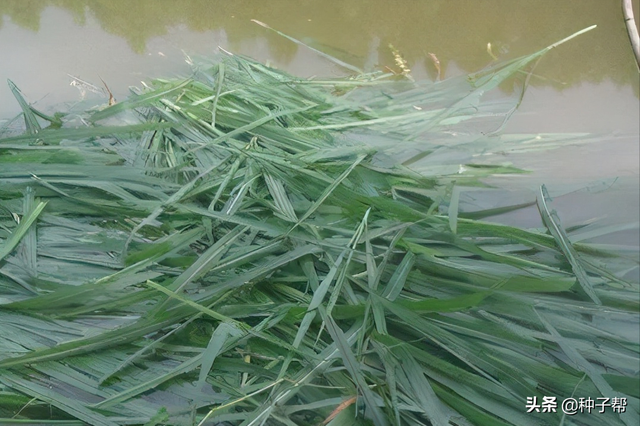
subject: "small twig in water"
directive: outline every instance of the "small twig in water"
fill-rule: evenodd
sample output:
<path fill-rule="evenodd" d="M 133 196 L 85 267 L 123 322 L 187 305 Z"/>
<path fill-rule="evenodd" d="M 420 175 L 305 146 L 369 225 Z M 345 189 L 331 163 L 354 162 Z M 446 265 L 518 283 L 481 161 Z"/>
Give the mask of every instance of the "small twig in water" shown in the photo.
<path fill-rule="evenodd" d="M 428 52 L 429 57 L 431 58 L 437 71 L 437 75 L 436 79 L 437 81 L 441 80 L 441 69 L 440 62 L 436 55 L 434 53 Z"/>
<path fill-rule="evenodd" d="M 99 77 L 106 89 L 109 95 L 108 106 L 111 106 L 115 104 L 116 102 L 116 100 L 105 81 L 100 77 Z"/>
<path fill-rule="evenodd" d="M 633 51 L 635 56 L 639 72 L 640 70 L 640 37 L 635 22 L 631 0 L 622 0 L 622 7 L 627 31 Z"/>

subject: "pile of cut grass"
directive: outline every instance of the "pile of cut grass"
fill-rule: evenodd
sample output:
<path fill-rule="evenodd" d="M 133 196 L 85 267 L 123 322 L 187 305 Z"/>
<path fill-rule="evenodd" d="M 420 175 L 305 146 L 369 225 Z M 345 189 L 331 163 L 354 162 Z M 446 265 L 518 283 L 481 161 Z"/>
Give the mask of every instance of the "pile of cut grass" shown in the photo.
<path fill-rule="evenodd" d="M 27 104 L 16 87 L 11 87 L 22 107 L 26 130 L 16 136 L 6 124 L 0 150 L 0 424 L 112 425 L 519 425 L 560 424 L 633 425 L 638 415 L 638 340 L 630 341 L 622 329 L 611 331 L 610 321 L 632 326 L 638 322 L 637 285 L 619 278 L 623 266 L 638 263 L 586 245 L 571 244 L 543 190 L 538 203 L 548 234 L 457 217 L 456 198 L 449 200 L 453 181 L 471 185 L 498 168 L 474 167 L 454 176 L 407 168 L 429 154 L 423 151 L 396 165 L 388 150 L 354 141 L 377 142 L 393 147 L 434 139 L 452 125 L 509 115 L 503 104 L 481 102 L 481 95 L 544 54 L 549 48 L 470 77 L 436 84 L 401 82 L 389 75 L 369 74 L 325 81 L 299 79 L 236 55 L 223 55 L 213 64 L 197 66 L 191 78 L 159 81 L 125 101 L 98 111 L 48 117 Z M 527 397 L 627 397 L 626 413 L 586 414 L 564 419 L 561 413 L 526 413 Z M 450 215 L 442 215 L 439 208 L 448 202 Z"/>

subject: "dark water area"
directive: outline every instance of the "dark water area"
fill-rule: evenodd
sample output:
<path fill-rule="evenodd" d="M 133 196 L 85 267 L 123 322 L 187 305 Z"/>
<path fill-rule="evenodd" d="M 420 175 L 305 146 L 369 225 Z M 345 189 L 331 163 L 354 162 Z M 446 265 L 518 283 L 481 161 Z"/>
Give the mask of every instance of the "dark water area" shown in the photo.
<path fill-rule="evenodd" d="M 307 77 L 343 75 L 347 72 L 313 52 L 251 22 L 256 19 L 339 59 L 365 70 L 397 70 L 390 44 L 402 54 L 416 79 L 436 80 L 478 71 L 497 61 L 504 61 L 533 52 L 595 23 L 599 27 L 546 54 L 536 69 L 520 106 L 503 133 L 587 133 L 595 135 L 595 141 L 587 144 L 573 143 L 551 151 L 511 154 L 484 160 L 511 164 L 531 170 L 530 174 L 513 178 L 495 177 L 488 182 L 505 189 L 484 196 L 483 207 L 510 203 L 510 197 L 532 200 L 543 182 L 557 199 L 559 212 L 567 227 L 594 218 L 603 226 L 637 223 L 640 219 L 639 181 L 640 84 L 618 0 L 541 0 L 522 2 L 491 0 L 479 2 L 453 0 L 423 1 L 241 1 L 228 2 L 196 0 L 179 2 L 164 0 L 117 1 L 46 0 L 39 1 L 3 0 L 0 4 L 0 78 L 14 80 L 29 101 L 44 109 L 60 103 L 71 105 L 79 100 L 103 97 L 72 86 L 72 75 L 100 87 L 102 78 L 117 98 L 125 98 L 129 87 L 154 77 L 189 73 L 186 56 L 213 56 L 219 47 L 263 61 L 294 74 Z M 536 208 L 503 215 L 493 219 L 522 226 L 541 226 Z M 10 118 L 20 112 L 6 84 L 0 85 L 0 118 Z M 638 246 L 639 235 L 636 227 L 594 241 Z M 515 83 L 501 86 L 498 96 L 517 96 L 521 88 Z M 634 4 L 636 17 L 640 16 L 638 0 Z"/>

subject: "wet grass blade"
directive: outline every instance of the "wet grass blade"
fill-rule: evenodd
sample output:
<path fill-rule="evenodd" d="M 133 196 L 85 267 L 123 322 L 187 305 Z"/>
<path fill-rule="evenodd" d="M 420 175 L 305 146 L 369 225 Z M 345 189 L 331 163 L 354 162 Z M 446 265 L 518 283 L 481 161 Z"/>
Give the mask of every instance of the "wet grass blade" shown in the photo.
<path fill-rule="evenodd" d="M 345 367 L 353 379 L 362 395 L 365 402 L 367 411 L 370 413 L 375 426 L 387 426 L 389 422 L 378 405 L 373 393 L 366 382 L 363 374 L 360 368 L 360 363 L 358 363 L 342 331 L 335 322 L 332 317 L 325 314 L 323 319 L 327 325 L 327 329 L 335 342 L 344 363 Z"/>
<path fill-rule="evenodd" d="M 316 211 L 325 201 L 331 194 L 349 175 L 353 170 L 365 157 L 360 155 L 344 172 L 329 185 L 321 195 L 311 206 L 298 221 L 289 231 L 290 234 L 294 229 L 300 225 Z"/>
<path fill-rule="evenodd" d="M 20 105 L 23 112 L 24 119 L 27 132 L 30 135 L 34 135 L 38 133 L 42 128 L 37 120 L 36 116 L 33 112 L 30 106 L 26 101 L 18 88 L 11 80 L 7 80 L 8 85 L 14 96 Z"/>
<path fill-rule="evenodd" d="M 266 24 L 257 20 L 253 19 L 251 21 L 267 29 L 276 33 L 281 36 L 286 38 L 291 41 L 297 44 L 307 48 L 311 50 L 317 54 L 331 61 L 344 68 L 354 72 L 357 74 L 363 74 L 363 71 L 356 67 L 352 65 L 346 63 L 332 56 L 311 47 L 296 39 L 281 32 L 270 27 Z"/>
<path fill-rule="evenodd" d="M 28 134 L 0 139 L 0 148 L 4 144 L 19 142 L 34 142 L 40 140 L 49 144 L 56 144 L 65 139 L 78 140 L 94 137 L 108 137 L 114 135 L 118 135 L 136 133 L 141 133 L 145 131 L 166 129 L 174 126 L 173 123 L 146 123 L 117 126 L 91 127 L 68 128 L 56 129 L 47 128 L 40 131 L 37 136 Z"/>
<path fill-rule="evenodd" d="M 191 81 L 189 78 L 184 80 L 171 83 L 155 91 L 147 93 L 143 95 L 136 96 L 127 101 L 119 102 L 100 111 L 94 113 L 91 117 L 91 122 L 96 122 L 120 113 L 124 111 L 147 105 L 154 101 L 169 95 L 174 92 L 178 91 L 189 84 Z"/>
<path fill-rule="evenodd" d="M 9 238 L 2 242 L 0 246 L 0 261 L 12 252 L 22 239 L 29 231 L 30 227 L 33 226 L 38 217 L 43 211 L 47 204 L 46 202 L 40 202 L 31 209 L 31 210 L 25 213 L 16 229 L 10 234 Z"/>
<path fill-rule="evenodd" d="M 106 417 L 85 407 L 83 404 L 71 398 L 66 397 L 59 393 L 53 390 L 33 382 L 24 379 L 16 374 L 9 372 L 3 372 L 0 381 L 28 395 L 35 397 L 71 414 L 77 418 L 92 425 L 101 426 L 118 426 L 118 423 L 111 421 Z"/>
<path fill-rule="evenodd" d="M 592 301 L 598 305 L 602 304 L 594 289 L 590 279 L 569 239 L 561 225 L 555 209 L 550 211 L 547 203 L 550 198 L 546 188 L 543 184 L 540 189 L 540 193 L 537 199 L 537 205 L 544 223 L 550 233 L 555 239 L 562 252 L 567 259 L 583 290 Z"/>

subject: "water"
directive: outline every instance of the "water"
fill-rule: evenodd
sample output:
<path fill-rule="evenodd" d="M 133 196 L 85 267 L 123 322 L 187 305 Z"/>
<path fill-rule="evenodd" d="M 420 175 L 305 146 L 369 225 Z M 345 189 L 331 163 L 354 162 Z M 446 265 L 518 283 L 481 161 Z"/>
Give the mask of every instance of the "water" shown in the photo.
<path fill-rule="evenodd" d="M 532 171 L 531 175 L 508 180 L 508 189 L 527 199 L 534 199 L 536 187 L 545 182 L 555 199 L 563 223 L 568 226 L 596 217 L 603 226 L 640 221 L 638 186 L 640 117 L 638 72 L 627 40 L 619 0 L 544 0 L 516 3 L 506 0 L 490 0 L 481 2 L 437 1 L 424 2 L 315 0 L 296 3 L 287 1 L 255 2 L 250 0 L 229 2 L 140 0 L 135 2 L 60 0 L 30 2 L 3 0 L 0 4 L 0 78 L 10 78 L 22 89 L 27 99 L 45 109 L 61 102 L 73 103 L 96 95 L 71 86 L 71 74 L 102 88 L 101 77 L 118 99 L 126 98 L 128 87 L 153 77 L 188 73 L 185 55 L 212 55 L 219 47 L 264 61 L 298 75 L 340 75 L 346 72 L 312 52 L 250 22 L 254 18 L 365 70 L 395 68 L 390 43 L 403 54 L 416 78 L 438 79 L 437 58 L 441 78 L 476 71 L 490 64 L 494 59 L 505 60 L 535 51 L 593 23 L 599 28 L 551 51 L 538 66 L 521 106 L 503 131 L 511 133 L 588 132 L 600 135 L 597 144 L 572 145 L 553 151 L 505 156 L 495 161 L 515 163 Z M 540 226 L 535 209 L 500 216 L 497 220 L 523 226 Z M 20 111 L 6 85 L 0 85 L 0 117 L 9 118 Z M 637 229 L 594 240 L 638 246 L 639 235 Z M 517 87 L 502 86 L 503 95 L 513 96 Z M 495 197 L 495 205 L 506 202 L 503 194 Z M 493 179 L 496 184 L 505 187 L 505 179 Z M 636 19 L 640 22 L 640 10 L 635 1 Z"/>

